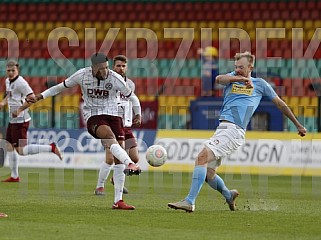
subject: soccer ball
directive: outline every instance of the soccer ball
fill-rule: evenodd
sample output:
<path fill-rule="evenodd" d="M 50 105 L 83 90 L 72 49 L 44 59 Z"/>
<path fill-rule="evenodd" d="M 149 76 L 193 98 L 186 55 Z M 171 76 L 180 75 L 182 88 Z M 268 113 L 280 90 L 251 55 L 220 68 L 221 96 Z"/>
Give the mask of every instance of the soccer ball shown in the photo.
<path fill-rule="evenodd" d="M 167 158 L 167 153 L 165 149 L 162 146 L 158 145 L 153 145 L 149 147 L 146 152 L 146 159 L 149 164 L 150 165 L 154 167 L 158 167 L 163 165 L 166 162 Z"/>

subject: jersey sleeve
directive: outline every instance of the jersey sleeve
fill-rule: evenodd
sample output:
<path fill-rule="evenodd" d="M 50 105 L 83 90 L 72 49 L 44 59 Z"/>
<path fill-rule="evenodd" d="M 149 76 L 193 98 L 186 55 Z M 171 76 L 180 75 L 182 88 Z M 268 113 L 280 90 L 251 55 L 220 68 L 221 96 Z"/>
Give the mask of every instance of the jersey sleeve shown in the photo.
<path fill-rule="evenodd" d="M 117 91 L 118 89 L 123 96 L 128 97 L 132 94 L 132 90 L 128 87 L 126 86 L 126 82 L 124 81 L 122 77 L 115 75 L 116 81 L 116 85 Z"/>
<path fill-rule="evenodd" d="M 20 88 L 21 93 L 25 96 L 32 94 L 33 92 L 32 88 L 30 86 L 26 80 L 22 81 L 21 82 L 21 90 Z"/>
<path fill-rule="evenodd" d="M 263 97 L 266 97 L 271 100 L 274 99 L 277 95 L 276 93 L 270 84 L 263 79 L 261 80 L 263 81 L 261 81 L 263 85 Z"/>
<path fill-rule="evenodd" d="M 135 92 L 135 84 L 131 79 L 127 79 L 128 83 L 128 87 L 133 91 L 131 92 Z"/>
<path fill-rule="evenodd" d="M 42 92 L 41 95 L 42 95 L 44 99 L 48 97 L 54 96 L 58 94 L 67 88 L 71 88 L 79 84 L 79 82 L 81 78 L 85 71 L 79 70 L 68 78 L 62 82 Z"/>
<path fill-rule="evenodd" d="M 66 79 L 65 79 L 63 83 L 66 88 L 71 88 L 79 84 L 79 82 L 82 78 L 82 77 L 84 74 L 85 73 L 83 69 L 79 70 Z"/>

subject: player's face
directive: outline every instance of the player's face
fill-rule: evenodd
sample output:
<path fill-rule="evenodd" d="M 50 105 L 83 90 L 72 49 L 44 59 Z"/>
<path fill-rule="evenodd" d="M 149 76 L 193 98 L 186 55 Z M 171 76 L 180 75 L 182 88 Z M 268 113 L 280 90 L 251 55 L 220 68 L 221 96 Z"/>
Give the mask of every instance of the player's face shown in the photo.
<path fill-rule="evenodd" d="M 235 71 L 236 75 L 242 76 L 244 77 L 248 77 L 251 72 L 253 68 L 248 61 L 248 59 L 246 58 L 242 58 L 236 61 L 235 62 Z"/>
<path fill-rule="evenodd" d="M 11 80 L 17 77 L 19 74 L 17 66 L 9 66 L 6 68 L 7 76 L 9 79 L 10 80 Z"/>
<path fill-rule="evenodd" d="M 103 62 L 105 63 L 100 63 L 92 66 L 92 71 L 93 69 L 94 76 L 96 76 L 96 78 L 102 80 L 107 78 L 108 74 L 109 66 L 108 67 L 108 62 Z"/>
<path fill-rule="evenodd" d="M 119 74 L 124 77 L 126 75 L 127 69 L 127 63 L 123 61 L 118 60 L 116 61 L 115 62 L 113 68 L 113 70 Z"/>

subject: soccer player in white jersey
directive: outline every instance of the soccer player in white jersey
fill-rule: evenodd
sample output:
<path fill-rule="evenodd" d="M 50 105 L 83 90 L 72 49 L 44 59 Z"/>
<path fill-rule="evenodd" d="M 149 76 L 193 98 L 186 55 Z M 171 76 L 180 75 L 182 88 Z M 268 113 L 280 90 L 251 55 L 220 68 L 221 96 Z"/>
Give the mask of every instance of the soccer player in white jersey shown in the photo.
<path fill-rule="evenodd" d="M 125 135 L 125 148 L 128 152 L 131 159 L 136 163 L 139 161 L 139 157 L 136 138 L 134 136 L 131 128 L 132 126 L 132 110 L 131 103 L 119 93 L 119 114 L 122 118 L 124 127 Z M 102 164 L 99 171 L 98 179 L 95 191 L 95 195 L 104 195 L 104 188 L 105 182 L 111 170 L 112 166 L 114 162 L 114 158 L 110 151 L 106 150 L 107 151 L 106 160 Z M 113 70 L 119 74 L 123 77 L 125 81 L 127 86 L 135 93 L 135 83 L 131 79 L 127 78 L 126 74 L 127 70 L 127 64 L 128 60 L 126 56 L 122 55 L 118 55 L 113 58 Z M 129 192 L 125 186 L 123 189 L 123 193 L 126 194 Z M 112 182 L 113 184 L 113 177 Z"/>
<path fill-rule="evenodd" d="M 6 96 L 0 103 L 0 108 L 1 108 L 8 104 L 9 110 L 9 124 L 6 133 L 7 148 L 9 161 L 9 165 L 11 170 L 11 176 L 1 182 L 19 182 L 20 180 L 18 169 L 18 158 L 16 151 L 20 155 L 26 155 L 35 154 L 43 152 L 52 152 L 62 159 L 60 152 L 55 143 L 51 143 L 50 145 L 27 144 L 27 132 L 31 118 L 27 108 L 17 116 L 12 115 L 25 101 L 26 96 L 34 96 L 33 91 L 25 79 L 19 75 L 19 64 L 14 60 L 10 60 L 7 62 L 6 69 L 7 77 L 5 81 L 6 89 Z"/>
<path fill-rule="evenodd" d="M 105 149 L 109 149 L 114 156 L 123 164 L 116 164 L 114 167 L 114 190 L 115 194 L 114 199 L 113 209 L 119 209 L 132 210 L 136 207 L 127 204 L 122 200 L 123 189 L 125 178 L 124 170 L 126 166 L 133 171 L 140 171 L 140 169 L 130 158 L 126 152 L 119 143 L 125 140 L 122 118 L 118 116 L 118 96 L 119 92 L 131 101 L 133 106 L 133 110 L 135 115 L 133 121 L 135 124 L 140 125 L 141 119 L 141 109 L 139 100 L 133 92 L 127 87 L 125 82 L 121 76 L 115 72 L 109 69 L 108 63 L 108 59 L 104 53 L 96 53 L 91 58 L 92 66 L 83 68 L 79 70 L 61 83 L 48 89 L 40 94 L 37 94 L 35 98 L 29 97 L 26 100 L 33 103 L 45 98 L 56 95 L 66 89 L 79 85 L 81 89 L 84 102 L 83 110 L 84 118 L 87 124 L 88 132 L 94 137 L 102 140 Z"/>
<path fill-rule="evenodd" d="M 232 211 L 236 210 L 235 199 L 239 194 L 237 190 L 229 190 L 225 185 L 224 181 L 216 174 L 216 170 L 221 164 L 222 158 L 237 150 L 245 142 L 245 132 L 248 124 L 262 97 L 267 97 L 279 108 L 281 112 L 291 120 L 297 128 L 298 134 L 302 137 L 306 135 L 306 129 L 301 125 L 285 102 L 277 95 L 273 89 L 264 79 L 251 77 L 251 73 L 254 67 L 255 56 L 248 52 L 235 54 L 235 67 L 234 71 L 225 75 L 219 75 L 215 78 L 217 83 L 225 85 L 224 92 L 224 99 L 220 117 L 220 123 L 214 134 L 204 145 L 196 160 L 190 190 L 185 199 L 178 202 L 168 203 L 169 208 L 185 210 L 192 213 L 195 209 L 195 201 L 205 181 L 214 189 L 221 192 Z"/>

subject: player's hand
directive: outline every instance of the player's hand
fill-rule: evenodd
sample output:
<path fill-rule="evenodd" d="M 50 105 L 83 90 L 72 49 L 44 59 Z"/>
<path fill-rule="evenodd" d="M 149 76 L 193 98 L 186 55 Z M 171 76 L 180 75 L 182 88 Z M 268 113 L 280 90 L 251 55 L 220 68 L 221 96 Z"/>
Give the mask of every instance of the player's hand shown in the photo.
<path fill-rule="evenodd" d="M 141 115 L 136 115 L 133 120 L 133 124 L 131 124 L 135 127 L 139 127 L 141 124 Z"/>
<path fill-rule="evenodd" d="M 41 94 L 33 95 L 34 94 L 27 96 L 25 100 L 26 100 L 27 103 L 35 103 L 43 98 Z"/>
<path fill-rule="evenodd" d="M 37 99 L 35 95 L 30 95 L 26 97 L 25 100 L 27 103 L 33 103 L 37 102 Z"/>
<path fill-rule="evenodd" d="M 302 127 L 304 126 L 300 126 L 296 129 L 298 130 L 298 135 L 301 135 L 299 136 L 304 137 L 305 136 L 307 131 L 306 128 Z"/>
<path fill-rule="evenodd" d="M 0 102 L 0 109 L 1 109 L 6 105 L 4 103 Z"/>
<path fill-rule="evenodd" d="M 12 112 L 12 117 L 14 118 L 18 117 L 18 116 L 20 112 L 18 110 L 14 110 L 16 111 Z"/>
<path fill-rule="evenodd" d="M 245 86 L 248 88 L 253 88 L 253 81 L 252 83 L 251 79 L 245 78 L 244 81 Z"/>

